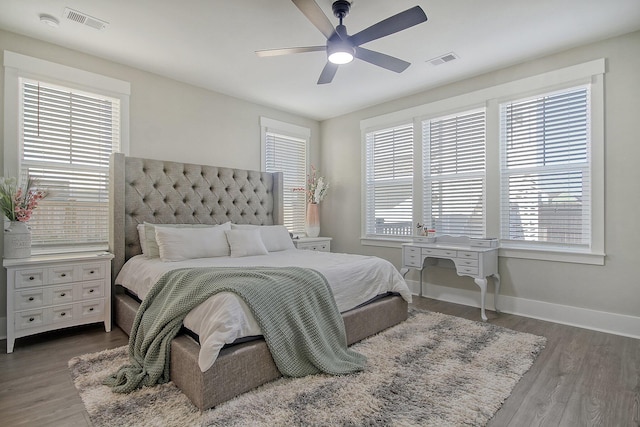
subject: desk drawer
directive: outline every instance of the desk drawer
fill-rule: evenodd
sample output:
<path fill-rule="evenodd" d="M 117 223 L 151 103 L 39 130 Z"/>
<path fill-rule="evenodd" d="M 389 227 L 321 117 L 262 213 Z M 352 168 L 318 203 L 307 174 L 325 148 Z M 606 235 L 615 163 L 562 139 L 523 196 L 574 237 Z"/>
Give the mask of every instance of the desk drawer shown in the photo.
<path fill-rule="evenodd" d="M 454 260 L 456 267 L 475 267 L 477 268 L 479 264 L 477 259 L 468 259 L 458 258 Z"/>
<path fill-rule="evenodd" d="M 422 264 L 422 259 L 420 255 L 421 254 L 415 254 L 405 253 L 404 256 L 403 261 L 403 265 L 412 267 L 421 268 Z"/>
<path fill-rule="evenodd" d="M 458 251 L 459 252 L 457 254 L 458 258 L 469 259 L 473 259 L 477 260 L 479 256 L 479 253 L 474 251 Z"/>
<path fill-rule="evenodd" d="M 442 249 L 422 248 L 422 255 L 423 257 L 430 256 L 436 257 L 451 258 L 456 257 L 457 253 L 458 252 L 454 250 Z"/>
<path fill-rule="evenodd" d="M 479 271 L 478 267 L 457 266 L 456 268 L 458 275 L 465 275 L 474 276 L 474 277 L 478 275 Z"/>

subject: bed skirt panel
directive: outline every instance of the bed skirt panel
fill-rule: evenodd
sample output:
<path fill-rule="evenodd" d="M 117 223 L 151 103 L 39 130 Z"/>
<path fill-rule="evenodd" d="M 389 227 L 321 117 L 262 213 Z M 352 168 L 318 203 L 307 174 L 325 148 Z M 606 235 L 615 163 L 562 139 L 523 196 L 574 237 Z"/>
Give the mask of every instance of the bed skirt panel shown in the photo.
<path fill-rule="evenodd" d="M 263 338 L 223 348 L 212 367 L 204 373 L 200 371 L 198 361 L 200 346 L 193 338 L 185 334 L 181 334 L 172 341 L 171 352 L 170 376 L 172 380 L 199 409 L 204 410 L 215 406 L 281 376 L 274 362 L 266 343 Z M 390 295 L 349 311 L 343 314 L 348 345 L 354 343 L 404 321 L 408 316 L 408 303 L 399 296 Z M 129 334 L 138 308 L 140 304 L 128 295 L 119 292 L 114 298 L 115 322 L 125 333 Z"/>

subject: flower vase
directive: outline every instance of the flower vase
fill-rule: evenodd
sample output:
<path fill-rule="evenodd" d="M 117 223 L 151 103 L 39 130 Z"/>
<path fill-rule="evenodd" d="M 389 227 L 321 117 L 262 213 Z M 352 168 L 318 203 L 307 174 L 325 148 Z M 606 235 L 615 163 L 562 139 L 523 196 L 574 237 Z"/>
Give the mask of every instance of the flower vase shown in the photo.
<path fill-rule="evenodd" d="M 4 236 L 4 258 L 25 258 L 31 256 L 31 232 L 26 223 L 18 221 L 11 221 L 8 227 L 5 227 Z"/>
<path fill-rule="evenodd" d="M 312 237 L 318 237 L 320 233 L 319 207 L 317 203 L 309 203 L 307 207 L 306 218 L 306 222 L 305 227 L 307 236 Z"/>

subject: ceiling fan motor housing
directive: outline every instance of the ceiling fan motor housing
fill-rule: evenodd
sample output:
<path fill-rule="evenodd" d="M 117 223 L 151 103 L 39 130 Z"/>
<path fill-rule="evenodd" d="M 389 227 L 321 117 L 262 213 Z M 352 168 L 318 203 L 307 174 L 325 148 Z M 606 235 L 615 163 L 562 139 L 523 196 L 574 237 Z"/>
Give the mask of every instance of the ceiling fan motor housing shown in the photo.
<path fill-rule="evenodd" d="M 350 10 L 351 4 L 349 1 L 343 0 L 336 0 L 332 5 L 332 9 L 335 16 L 341 20 L 348 15 Z"/>

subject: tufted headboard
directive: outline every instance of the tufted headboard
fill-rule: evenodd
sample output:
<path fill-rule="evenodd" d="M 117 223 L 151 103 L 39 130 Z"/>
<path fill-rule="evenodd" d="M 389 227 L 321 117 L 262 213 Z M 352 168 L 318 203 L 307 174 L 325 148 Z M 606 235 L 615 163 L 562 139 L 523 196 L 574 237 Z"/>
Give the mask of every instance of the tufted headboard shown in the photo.
<path fill-rule="evenodd" d="M 112 279 L 116 277 L 125 261 L 141 252 L 136 225 L 144 222 L 157 223 L 188 223 L 221 224 L 228 221 L 233 223 L 265 225 L 282 224 L 283 220 L 282 202 L 283 198 L 283 184 L 282 173 L 273 173 L 128 157 L 120 153 L 116 153 L 111 156 L 110 197 L 111 214 L 110 227 L 110 249 L 114 255 Z"/>

